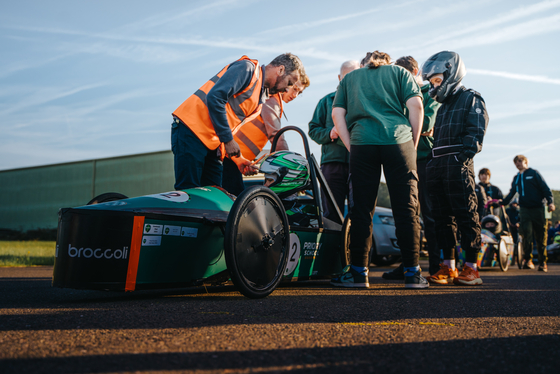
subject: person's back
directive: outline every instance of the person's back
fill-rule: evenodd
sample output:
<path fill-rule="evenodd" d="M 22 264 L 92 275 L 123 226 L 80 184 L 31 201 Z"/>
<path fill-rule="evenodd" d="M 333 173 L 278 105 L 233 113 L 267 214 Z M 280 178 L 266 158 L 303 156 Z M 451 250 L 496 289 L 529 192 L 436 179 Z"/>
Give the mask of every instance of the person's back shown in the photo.
<path fill-rule="evenodd" d="M 347 74 L 341 84 L 345 86 L 347 105 L 347 118 L 348 128 L 351 132 L 351 138 L 352 144 L 360 145 L 364 144 L 375 145 L 398 144 L 403 143 L 412 139 L 409 122 L 404 112 L 405 103 L 410 97 L 410 87 L 414 85 L 419 92 L 419 89 L 411 74 L 402 67 L 391 65 L 383 65 L 375 69 L 363 68 Z"/>

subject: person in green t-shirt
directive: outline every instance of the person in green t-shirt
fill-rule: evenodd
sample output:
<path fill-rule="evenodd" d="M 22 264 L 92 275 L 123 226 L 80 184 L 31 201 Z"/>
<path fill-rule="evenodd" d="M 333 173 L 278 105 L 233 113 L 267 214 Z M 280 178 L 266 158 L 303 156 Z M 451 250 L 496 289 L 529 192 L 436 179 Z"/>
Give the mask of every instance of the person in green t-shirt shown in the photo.
<path fill-rule="evenodd" d="M 395 65 L 401 66 L 409 71 L 415 78 L 421 89 L 424 109 L 424 113 L 423 124 L 417 150 L 417 168 L 419 179 L 418 186 L 420 207 L 424 225 L 424 235 L 426 239 L 427 250 L 429 257 L 429 271 L 430 275 L 437 273 L 440 269 L 441 256 L 436 243 L 435 222 L 432 216 L 432 206 L 426 187 L 426 165 L 428 156 L 431 152 L 433 144 L 433 131 L 438 108 L 442 105 L 429 96 L 428 92 L 430 87 L 429 83 L 424 84 L 419 71 L 418 62 L 411 56 L 405 56 L 395 60 Z M 401 265 L 392 271 L 383 273 L 382 277 L 389 280 L 404 279 L 404 273 L 402 262 Z"/>
<path fill-rule="evenodd" d="M 396 235 L 403 259 L 405 288 L 428 288 L 428 282 L 422 276 L 418 265 L 419 253 L 420 227 L 418 212 L 418 178 L 416 166 L 416 149 L 421 131 L 423 115 L 422 93 L 413 76 L 405 69 L 399 66 L 390 65 L 390 55 L 375 50 L 364 68 L 349 72 L 339 85 L 333 104 L 333 120 L 340 138 L 350 152 L 350 177 L 353 189 L 353 196 L 350 213 L 351 225 L 350 238 L 351 264 L 341 276 L 332 280 L 331 285 L 348 287 L 369 287 L 368 276 L 369 254 L 372 244 L 372 219 L 375 208 L 382 167 L 389 191 L 396 229 Z M 408 119 L 404 112 L 405 106 L 409 112 Z"/>
<path fill-rule="evenodd" d="M 332 120 L 332 105 L 336 91 L 326 95 L 320 100 L 316 107 L 313 117 L 309 123 L 309 137 L 316 142 L 321 145 L 321 170 L 331 191 L 341 213 L 344 214 L 344 209 L 345 201 L 349 196 L 350 189 L 348 181 L 349 175 L 349 155 L 347 150 L 343 143 L 338 140 L 338 134 Z M 335 208 L 328 199 L 323 199 L 323 206 L 325 217 L 339 223 L 341 223 Z M 340 82 L 346 74 L 360 67 L 358 61 L 347 61 L 342 64 L 338 78 Z"/>

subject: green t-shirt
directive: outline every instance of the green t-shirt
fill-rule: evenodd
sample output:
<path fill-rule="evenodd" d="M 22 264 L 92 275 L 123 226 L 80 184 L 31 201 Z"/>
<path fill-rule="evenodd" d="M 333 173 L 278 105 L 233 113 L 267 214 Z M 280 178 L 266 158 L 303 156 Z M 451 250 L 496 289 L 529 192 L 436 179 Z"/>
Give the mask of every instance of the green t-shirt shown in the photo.
<path fill-rule="evenodd" d="M 339 107 L 347 110 L 346 119 L 351 139 L 351 145 L 388 145 L 401 144 L 412 140 L 412 133 L 410 124 L 404 112 L 407 100 L 416 96 L 422 97 L 420 88 L 411 74 L 405 69 L 399 66 L 391 65 L 384 65 L 375 69 L 363 68 L 355 70 L 347 74 L 339 85 L 332 107 Z"/>

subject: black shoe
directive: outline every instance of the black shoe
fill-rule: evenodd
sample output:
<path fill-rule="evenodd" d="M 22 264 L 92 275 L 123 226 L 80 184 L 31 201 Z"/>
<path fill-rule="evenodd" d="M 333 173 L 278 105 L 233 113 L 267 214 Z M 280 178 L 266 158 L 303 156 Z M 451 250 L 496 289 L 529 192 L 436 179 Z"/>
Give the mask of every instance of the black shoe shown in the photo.
<path fill-rule="evenodd" d="M 529 260 L 523 260 L 522 269 L 535 269 L 534 263 L 533 262 L 530 258 Z"/>
<path fill-rule="evenodd" d="M 549 271 L 547 269 L 547 264 L 545 263 L 543 263 L 539 265 L 538 270 L 539 271 L 545 272 Z"/>
<path fill-rule="evenodd" d="M 388 280 L 404 280 L 404 268 L 402 262 L 399 266 L 391 271 L 385 272 L 382 274 L 382 278 Z"/>

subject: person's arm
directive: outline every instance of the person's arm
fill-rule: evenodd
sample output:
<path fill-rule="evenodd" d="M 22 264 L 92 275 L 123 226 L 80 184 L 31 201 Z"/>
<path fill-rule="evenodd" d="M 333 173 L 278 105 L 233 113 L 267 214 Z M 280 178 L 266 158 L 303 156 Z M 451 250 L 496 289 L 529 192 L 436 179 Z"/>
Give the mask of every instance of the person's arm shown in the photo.
<path fill-rule="evenodd" d="M 335 107 L 332 111 L 332 118 L 335 125 L 336 130 L 341 140 L 344 144 L 348 151 L 350 151 L 350 135 L 347 127 L 346 116 L 347 111 L 343 108 L 339 107 Z"/>
<path fill-rule="evenodd" d="M 278 101 L 278 96 L 275 95 L 270 98 L 263 106 L 261 114 L 265 126 L 265 130 L 268 138 L 271 143 L 279 130 L 281 129 L 281 107 Z M 281 135 L 277 142 L 276 151 L 285 150 L 289 150 L 288 145 L 285 139 L 284 135 Z"/>
<path fill-rule="evenodd" d="M 417 148 L 420 135 L 422 128 L 422 124 L 424 113 L 422 102 L 419 96 L 414 96 L 406 101 L 406 105 L 409 112 L 409 121 L 411 125 L 414 145 L 415 148 Z"/>
<path fill-rule="evenodd" d="M 309 124 L 309 129 L 308 133 L 310 138 L 320 145 L 328 144 L 332 142 L 332 139 L 330 135 L 332 129 L 327 128 L 327 124 L 329 113 L 329 101 L 326 96 L 318 103 L 312 118 Z"/>
<path fill-rule="evenodd" d="M 232 63 L 227 70 L 218 81 L 210 90 L 206 96 L 206 101 L 210 118 L 217 135 L 221 142 L 225 143 L 226 151 L 228 155 L 239 155 L 239 147 L 234 140 L 227 118 L 225 106 L 230 98 L 234 95 L 244 90 L 250 83 L 255 69 L 255 65 L 249 61 L 243 60 Z"/>
<path fill-rule="evenodd" d="M 441 104 L 436 101 L 430 97 L 426 99 L 425 97 L 426 103 L 424 106 L 424 114 L 422 130 L 421 136 L 433 136 L 433 130 L 435 122 L 437 115 L 437 111 L 441 105 Z"/>
<path fill-rule="evenodd" d="M 508 205 L 513 198 L 517 191 L 516 186 L 516 177 L 514 177 L 512 182 L 510 190 L 507 196 L 500 201 L 503 205 Z"/>
<path fill-rule="evenodd" d="M 548 207 L 550 212 L 554 211 L 555 209 L 554 201 L 553 199 L 553 195 L 549 187 L 542 176 L 539 172 L 535 170 L 535 176 L 536 176 L 539 188 L 547 202 Z"/>
<path fill-rule="evenodd" d="M 465 128 L 467 134 L 463 138 L 463 151 L 456 156 L 462 162 L 474 158 L 474 156 L 482 150 L 483 138 L 488 125 L 489 119 L 486 109 L 484 100 L 477 95 L 473 95 L 473 98 L 468 113 Z"/>

